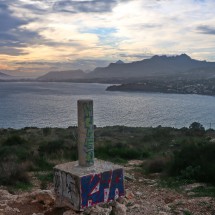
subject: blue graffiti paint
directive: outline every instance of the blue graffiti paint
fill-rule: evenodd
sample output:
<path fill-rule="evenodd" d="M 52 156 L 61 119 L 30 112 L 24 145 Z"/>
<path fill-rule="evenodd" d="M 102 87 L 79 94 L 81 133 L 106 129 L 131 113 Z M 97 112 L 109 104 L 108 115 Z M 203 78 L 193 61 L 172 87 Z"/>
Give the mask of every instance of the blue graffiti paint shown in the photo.
<path fill-rule="evenodd" d="M 92 175 L 88 175 L 81 178 L 81 200 L 82 208 L 97 204 L 98 203 L 111 201 L 119 197 L 124 195 L 123 169 L 119 169 L 112 171 L 108 171 L 98 174 Z"/>
<path fill-rule="evenodd" d="M 110 189 L 109 198 L 113 200 L 114 199 L 119 197 L 122 192 L 124 195 L 124 191 L 123 176 L 123 171 L 120 169 L 113 171 L 113 173 L 111 183 Z"/>

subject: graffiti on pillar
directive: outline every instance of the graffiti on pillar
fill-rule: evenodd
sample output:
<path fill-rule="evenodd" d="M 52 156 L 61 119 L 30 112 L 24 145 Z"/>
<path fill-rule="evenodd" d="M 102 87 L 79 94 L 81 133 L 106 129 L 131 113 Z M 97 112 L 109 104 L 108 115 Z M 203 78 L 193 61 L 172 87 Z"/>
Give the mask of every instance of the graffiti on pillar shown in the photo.
<path fill-rule="evenodd" d="M 84 105 L 84 118 L 86 133 L 86 137 L 84 145 L 84 149 L 86 154 L 86 161 L 88 165 L 93 165 L 94 163 L 94 133 L 93 116 L 93 111 L 92 104 L 88 103 Z"/>
<path fill-rule="evenodd" d="M 79 198 L 77 198 L 80 194 L 80 193 L 78 189 L 78 183 L 76 182 L 77 178 L 76 178 L 70 174 L 64 172 L 56 171 L 55 170 L 54 179 L 54 185 L 56 194 L 59 196 L 66 198 L 70 203 L 72 205 L 77 208 L 80 204 Z"/>
<path fill-rule="evenodd" d="M 124 193 L 123 170 L 121 169 L 116 169 L 118 170 L 109 171 L 98 174 L 90 175 L 85 176 L 81 178 L 81 207 L 83 208 L 103 202 L 108 202 L 116 199 L 120 196 L 124 196 Z"/>
<path fill-rule="evenodd" d="M 59 171 L 55 171 L 54 174 L 54 185 L 55 193 L 56 191 L 57 195 L 60 195 L 61 194 L 61 190 L 60 189 L 62 183 L 61 180 L 61 173 Z"/>

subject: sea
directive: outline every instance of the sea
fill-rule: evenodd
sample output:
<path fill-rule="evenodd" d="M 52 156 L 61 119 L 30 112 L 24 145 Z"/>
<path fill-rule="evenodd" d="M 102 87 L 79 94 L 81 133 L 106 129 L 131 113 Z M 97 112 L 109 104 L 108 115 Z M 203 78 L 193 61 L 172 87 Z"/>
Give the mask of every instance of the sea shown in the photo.
<path fill-rule="evenodd" d="M 215 97 L 211 96 L 186 94 L 174 94 L 154 93 L 105 91 L 109 85 L 96 83 L 79 83 L 57 82 L 0 82 L 0 128 L 13 128 L 17 129 L 27 127 L 57 127 L 66 128 L 70 126 L 77 126 L 77 100 L 82 99 L 92 99 L 94 103 L 94 124 L 99 127 L 121 125 L 135 127 L 152 127 L 163 126 L 179 128 L 188 127 L 194 121 L 201 123 L 206 128 L 215 128 Z"/>

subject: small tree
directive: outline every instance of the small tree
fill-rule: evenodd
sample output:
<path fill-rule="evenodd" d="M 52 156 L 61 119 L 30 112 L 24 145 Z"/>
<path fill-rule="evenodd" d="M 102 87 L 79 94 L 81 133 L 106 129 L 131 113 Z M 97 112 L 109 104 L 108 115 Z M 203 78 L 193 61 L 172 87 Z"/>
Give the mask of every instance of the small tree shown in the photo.
<path fill-rule="evenodd" d="M 194 122 L 189 126 L 190 134 L 193 135 L 197 135 L 201 136 L 205 133 L 205 129 L 202 124 L 201 124 L 198 122 Z"/>

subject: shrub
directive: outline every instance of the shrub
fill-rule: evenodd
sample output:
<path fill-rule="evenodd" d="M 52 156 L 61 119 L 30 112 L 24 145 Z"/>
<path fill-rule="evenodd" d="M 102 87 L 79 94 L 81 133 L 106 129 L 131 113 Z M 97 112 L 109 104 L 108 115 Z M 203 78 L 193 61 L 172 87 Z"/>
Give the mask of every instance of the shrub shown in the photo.
<path fill-rule="evenodd" d="M 7 139 L 0 148 L 0 182 L 4 185 L 15 185 L 23 183 L 29 183 L 29 179 L 27 175 L 27 169 L 30 167 L 27 165 L 25 165 L 30 156 L 29 151 L 28 144 L 27 146 L 26 141 L 22 141 L 24 140 L 18 136 L 12 136 Z"/>
<path fill-rule="evenodd" d="M 52 170 L 54 165 L 48 162 L 48 160 L 44 157 L 39 157 L 34 160 L 34 166 L 35 164 L 34 169 L 34 170 L 43 171 Z"/>
<path fill-rule="evenodd" d="M 146 173 L 159 173 L 164 172 L 167 168 L 168 162 L 169 164 L 169 159 L 164 157 L 158 157 L 154 158 L 148 161 L 144 164 L 143 165 L 144 169 Z"/>
<path fill-rule="evenodd" d="M 175 152 L 171 163 L 170 174 L 170 175 L 175 176 L 179 176 L 186 179 L 191 179 L 215 184 L 215 144 L 211 143 L 203 142 L 205 143 L 194 143 L 183 145 L 181 149 L 179 151 Z"/>
<path fill-rule="evenodd" d="M 205 127 L 204 129 L 203 125 L 198 122 L 193 122 L 189 127 L 189 129 L 188 134 L 196 136 L 203 136 L 205 132 Z"/>
<path fill-rule="evenodd" d="M 22 163 L 20 163 L 20 164 L 14 161 L 7 161 L 5 162 L 1 162 L 0 165 L 0 182 L 4 185 L 15 185 L 19 183 L 29 183 L 29 178 L 27 174 L 27 167 Z"/>
<path fill-rule="evenodd" d="M 62 140 L 54 140 L 56 141 L 51 141 L 47 143 L 43 143 L 39 146 L 39 150 L 38 148 L 40 154 L 42 155 L 47 154 L 47 155 L 55 153 L 59 153 L 58 152 L 63 150 L 64 144 Z"/>
<path fill-rule="evenodd" d="M 14 135 L 9 137 L 4 141 L 3 145 L 7 146 L 11 146 L 18 145 L 26 144 L 26 140 L 17 135 Z"/>
<path fill-rule="evenodd" d="M 143 155 L 146 155 L 141 151 L 143 150 L 134 149 L 122 144 L 117 144 L 118 147 L 114 146 L 109 146 L 111 145 L 99 147 L 98 146 L 95 150 L 96 157 L 98 157 L 104 159 L 110 159 L 116 158 L 126 160 L 137 159 L 141 159 Z"/>
<path fill-rule="evenodd" d="M 42 129 L 44 137 L 45 136 L 47 136 L 51 134 L 51 128 L 47 127 L 46 127 Z"/>

